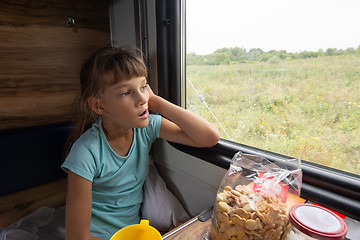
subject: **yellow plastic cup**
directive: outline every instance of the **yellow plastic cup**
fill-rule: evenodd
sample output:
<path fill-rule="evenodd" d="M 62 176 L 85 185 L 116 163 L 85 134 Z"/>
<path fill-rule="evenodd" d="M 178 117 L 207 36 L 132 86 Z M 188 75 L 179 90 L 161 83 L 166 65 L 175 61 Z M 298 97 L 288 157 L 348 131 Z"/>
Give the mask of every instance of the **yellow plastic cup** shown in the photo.
<path fill-rule="evenodd" d="M 140 224 L 136 224 L 128 226 L 119 230 L 112 236 L 110 240 L 160 240 L 162 239 L 161 235 L 159 231 L 153 227 L 149 225 L 149 221 L 147 220 L 142 220 L 141 219 Z"/>

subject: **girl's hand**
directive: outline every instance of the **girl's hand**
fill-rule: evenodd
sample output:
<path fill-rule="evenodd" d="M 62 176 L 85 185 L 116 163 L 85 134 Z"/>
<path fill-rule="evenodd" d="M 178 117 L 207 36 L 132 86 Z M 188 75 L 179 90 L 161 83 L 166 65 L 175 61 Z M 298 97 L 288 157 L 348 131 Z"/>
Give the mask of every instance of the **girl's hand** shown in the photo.
<path fill-rule="evenodd" d="M 153 110 L 153 111 L 157 112 L 156 105 L 157 105 L 156 103 L 156 99 L 161 97 L 154 94 L 150 86 L 150 85 L 147 84 L 147 89 L 149 93 L 148 105 L 149 109 Z"/>
<path fill-rule="evenodd" d="M 152 90 L 149 84 L 146 84 L 147 89 L 149 93 L 149 98 L 151 98 L 152 96 L 156 96 L 155 95 Z"/>

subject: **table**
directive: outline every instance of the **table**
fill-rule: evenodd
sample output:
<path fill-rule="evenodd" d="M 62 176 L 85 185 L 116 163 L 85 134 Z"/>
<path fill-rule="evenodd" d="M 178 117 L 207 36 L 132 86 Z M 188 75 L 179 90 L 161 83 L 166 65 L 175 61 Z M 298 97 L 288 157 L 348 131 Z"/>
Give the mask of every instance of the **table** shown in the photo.
<path fill-rule="evenodd" d="M 163 235 L 162 238 L 164 240 L 183 240 L 198 239 L 196 240 L 202 239 L 202 236 L 211 224 L 211 220 L 212 208 L 211 208 L 206 211 L 205 211 L 193 218 L 183 224 Z M 200 220 L 202 216 L 204 216 L 207 215 L 205 221 L 201 220 Z"/>

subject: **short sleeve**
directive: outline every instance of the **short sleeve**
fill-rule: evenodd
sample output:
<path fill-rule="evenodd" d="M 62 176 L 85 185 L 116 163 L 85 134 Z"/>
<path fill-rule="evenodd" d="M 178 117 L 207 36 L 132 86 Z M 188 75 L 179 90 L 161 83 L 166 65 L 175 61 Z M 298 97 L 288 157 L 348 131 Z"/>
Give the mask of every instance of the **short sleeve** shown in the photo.
<path fill-rule="evenodd" d="M 149 116 L 149 125 L 147 129 L 148 129 L 148 134 L 151 141 L 155 141 L 156 139 L 160 137 L 161 118 L 161 115 L 154 115 L 152 114 L 150 118 Z"/>
<path fill-rule="evenodd" d="M 64 162 L 61 167 L 66 173 L 69 170 L 82 177 L 92 182 L 94 178 L 96 175 L 96 164 L 94 155 L 92 151 L 84 145 L 80 143 L 75 143 L 72 148 L 69 154 L 66 158 Z"/>

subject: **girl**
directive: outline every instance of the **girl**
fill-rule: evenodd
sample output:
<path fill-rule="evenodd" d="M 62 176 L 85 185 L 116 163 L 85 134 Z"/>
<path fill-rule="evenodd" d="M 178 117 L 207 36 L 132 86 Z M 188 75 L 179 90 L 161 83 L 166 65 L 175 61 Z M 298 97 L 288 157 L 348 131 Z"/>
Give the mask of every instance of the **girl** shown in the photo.
<path fill-rule="evenodd" d="M 140 210 L 143 197 L 142 188 L 148 173 L 148 155 L 152 143 L 159 137 L 169 141 L 185 144 L 197 147 L 209 147 L 215 145 L 219 139 L 219 131 L 207 121 L 182 108 L 177 106 L 154 94 L 147 83 L 147 69 L 141 57 L 135 52 L 128 49 L 113 47 L 107 47 L 97 51 L 83 65 L 80 75 L 81 89 L 79 119 L 72 138 L 76 139 L 62 167 L 68 174 L 68 183 L 66 213 L 66 239 L 108 239 L 118 230 L 128 225 L 139 223 L 141 215 Z M 150 109 L 161 115 L 149 114 Z"/>

